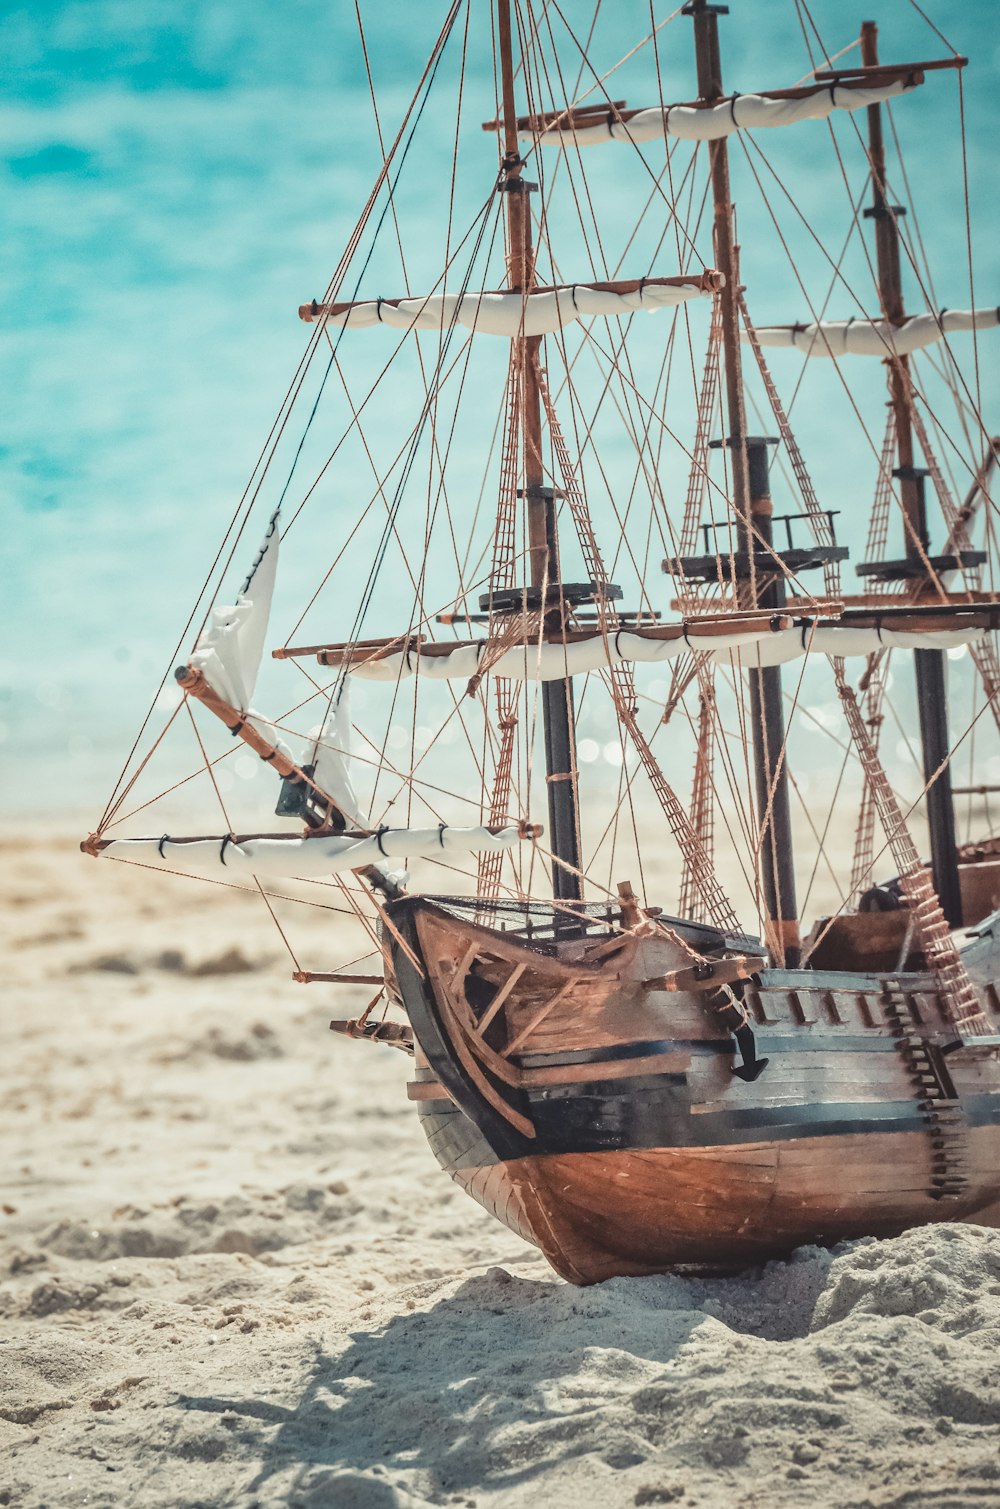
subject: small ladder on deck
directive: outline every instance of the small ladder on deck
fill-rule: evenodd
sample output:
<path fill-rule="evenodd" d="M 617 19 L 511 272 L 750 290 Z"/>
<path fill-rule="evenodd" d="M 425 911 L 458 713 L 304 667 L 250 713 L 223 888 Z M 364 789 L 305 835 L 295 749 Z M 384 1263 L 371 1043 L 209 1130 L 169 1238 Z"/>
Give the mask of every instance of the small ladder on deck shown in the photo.
<path fill-rule="evenodd" d="M 882 997 L 886 1018 L 895 1039 L 898 1051 L 910 1079 L 929 1135 L 932 1153 L 931 1199 L 952 1200 L 962 1198 L 968 1187 L 966 1156 L 968 1145 L 968 1123 L 952 1082 L 938 1049 L 912 1028 L 907 988 L 900 981 L 888 980 L 884 984 Z"/>

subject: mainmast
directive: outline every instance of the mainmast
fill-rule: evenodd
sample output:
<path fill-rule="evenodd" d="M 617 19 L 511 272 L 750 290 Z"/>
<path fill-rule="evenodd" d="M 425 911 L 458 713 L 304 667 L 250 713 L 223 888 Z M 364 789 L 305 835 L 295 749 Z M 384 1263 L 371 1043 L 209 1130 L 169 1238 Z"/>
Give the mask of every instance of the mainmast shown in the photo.
<path fill-rule="evenodd" d="M 956 851 L 955 822 L 949 759 L 950 745 L 946 696 L 945 659 L 943 651 L 922 649 L 914 652 L 924 779 L 929 785 L 926 798 L 934 885 L 947 921 L 953 926 L 961 924 L 962 912 Z M 912 390 L 908 356 L 892 354 L 887 359 L 891 407 L 895 429 L 897 465 L 892 474 L 900 484 L 905 536 L 905 563 L 886 563 L 893 575 L 909 578 L 915 587 L 929 581 L 929 546 L 925 494 L 926 468 L 916 466 L 910 402 Z M 906 210 L 888 202 L 881 104 L 867 107 L 873 202 L 864 215 L 874 220 L 879 293 L 885 319 L 894 326 L 901 326 L 906 318 L 902 291 L 899 218 Z M 862 65 L 872 69 L 878 64 L 877 25 L 866 21 L 861 28 Z M 864 574 L 875 575 L 873 566 Z"/>
<path fill-rule="evenodd" d="M 540 336 L 527 337 L 521 332 L 515 338 L 517 365 L 520 371 L 521 422 L 531 593 L 528 601 L 542 610 L 550 609 L 562 626 L 563 610 L 560 582 L 555 489 L 545 486 L 542 456 L 542 406 L 539 384 Z M 542 697 L 551 853 L 566 865 L 554 864 L 552 877 L 555 899 L 570 902 L 582 899 L 577 760 L 572 682 L 569 678 L 543 682 Z M 514 74 L 510 0 L 498 0 L 498 37 L 501 72 L 504 146 L 499 191 L 506 195 L 508 227 L 508 280 L 510 288 L 526 296 L 537 285 L 529 197 L 532 187 L 522 176 L 523 163 L 518 150 L 518 121 L 514 99 Z"/>
<path fill-rule="evenodd" d="M 731 199 L 727 141 L 724 137 L 708 143 L 714 210 L 714 262 L 726 283 L 720 292 L 728 436 L 715 445 L 725 445 L 730 454 L 734 506 L 740 523 L 741 557 L 747 572 L 738 592 L 742 606 L 780 610 L 787 600 L 782 575 L 765 565 L 767 584 L 758 588 L 755 561 L 771 546 L 772 530 L 767 447 L 776 441 L 747 434 L 740 336 L 739 249 L 734 236 L 734 209 Z M 794 968 L 800 955 L 785 744 L 785 728 L 781 669 L 775 667 L 749 671 L 750 705 L 760 837 L 760 868 L 768 945 L 775 960 Z M 699 99 L 709 102 L 724 98 L 717 18 L 729 8 L 703 0 L 689 0 L 682 11 L 693 18 Z"/>

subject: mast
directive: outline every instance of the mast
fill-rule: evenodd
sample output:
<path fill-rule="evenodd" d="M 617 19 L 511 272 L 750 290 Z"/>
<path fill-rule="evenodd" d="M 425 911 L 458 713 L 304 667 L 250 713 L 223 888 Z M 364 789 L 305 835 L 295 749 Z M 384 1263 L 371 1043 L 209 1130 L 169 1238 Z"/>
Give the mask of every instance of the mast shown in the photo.
<path fill-rule="evenodd" d="M 726 282 L 720 293 L 727 413 L 729 436 L 721 442 L 730 452 L 734 504 L 749 574 L 740 591 L 743 607 L 781 609 L 787 600 L 782 575 L 768 572 L 773 579 L 762 591 L 757 587 L 754 558 L 771 544 L 772 535 L 767 446 L 776 442 L 747 435 L 739 323 L 739 250 L 734 237 L 734 208 L 731 202 L 727 139 L 723 138 L 708 143 L 714 210 L 714 262 Z M 768 945 L 776 962 L 795 968 L 800 954 L 785 743 L 785 728 L 781 670 L 775 667 L 749 671 L 750 706 L 760 838 L 760 868 Z M 693 18 L 699 99 L 711 101 L 724 97 L 717 18 L 729 8 L 703 0 L 688 0 L 682 11 Z"/>
<path fill-rule="evenodd" d="M 924 780 L 931 783 L 926 796 L 934 884 L 946 919 L 953 926 L 961 924 L 962 912 L 956 849 L 954 809 L 949 759 L 950 745 L 946 696 L 945 657 L 941 650 L 916 650 L 914 654 Z M 916 582 L 926 577 L 926 559 L 929 545 L 925 496 L 926 468 L 916 466 L 910 407 L 911 382 L 907 355 L 893 355 L 887 358 L 891 406 L 896 436 L 897 465 L 893 474 L 900 484 L 904 521 L 907 574 Z M 873 203 L 864 215 L 874 220 L 879 293 L 885 319 L 897 327 L 906 319 L 902 289 L 900 239 L 897 217 L 906 212 L 899 206 L 890 206 L 887 195 L 881 104 L 876 103 L 867 108 Z M 877 24 L 865 21 L 861 28 L 862 63 L 872 68 L 878 63 Z"/>
<path fill-rule="evenodd" d="M 527 337 L 521 334 L 514 338 L 521 375 L 521 430 L 524 462 L 525 498 L 531 586 L 542 610 L 552 605 L 552 615 L 563 627 L 563 612 L 559 581 L 559 563 L 555 489 L 545 487 L 542 454 L 542 408 L 538 377 L 541 336 Z M 569 678 L 543 683 L 542 700 L 551 853 L 573 869 L 554 863 L 552 877 L 555 899 L 570 902 L 582 900 L 577 760 L 572 682 Z M 537 285 L 529 196 L 532 187 L 522 177 L 523 164 L 518 151 L 518 120 L 514 99 L 514 74 L 510 0 L 498 0 L 498 40 L 501 69 L 504 145 L 499 191 L 506 195 L 508 228 L 508 282 L 511 289 L 526 296 Z"/>

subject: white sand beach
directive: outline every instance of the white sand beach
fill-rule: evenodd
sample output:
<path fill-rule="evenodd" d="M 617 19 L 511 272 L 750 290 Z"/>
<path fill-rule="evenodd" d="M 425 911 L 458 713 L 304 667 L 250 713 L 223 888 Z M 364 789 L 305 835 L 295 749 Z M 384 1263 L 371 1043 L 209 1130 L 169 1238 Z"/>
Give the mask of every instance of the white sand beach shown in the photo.
<path fill-rule="evenodd" d="M 99 871 L 65 840 L 9 841 L 4 848 L 3 1177 L 0 1259 L 0 1504 L 25 1509 L 118 1506 L 387 1509 L 391 1506 L 752 1506 L 853 1505 L 860 1509 L 1000 1503 L 1000 1232 L 948 1225 L 828 1253 L 811 1249 L 736 1280 L 626 1279 L 574 1290 L 449 1183 L 434 1163 L 404 1092 L 408 1061 L 394 1050 L 331 1037 L 326 1021 L 365 1004 L 322 985 L 300 986 L 257 898 L 107 864 Z M 337 914 L 298 909 L 313 968 L 349 952 Z"/>

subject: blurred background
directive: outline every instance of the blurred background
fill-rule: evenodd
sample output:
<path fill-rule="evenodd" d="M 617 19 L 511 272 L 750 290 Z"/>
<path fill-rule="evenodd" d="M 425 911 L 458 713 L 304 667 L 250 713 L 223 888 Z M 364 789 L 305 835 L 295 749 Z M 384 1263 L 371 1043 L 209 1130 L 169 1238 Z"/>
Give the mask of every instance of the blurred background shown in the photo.
<path fill-rule="evenodd" d="M 92 0 L 3 8 L 0 31 L 4 231 L 0 472 L 7 511 L 0 733 L 0 801 L 8 815 L 98 814 L 137 730 L 307 342 L 296 306 L 324 290 L 382 162 L 378 132 L 391 142 L 445 15 L 445 5 L 317 3 L 143 3 Z M 866 169 L 852 122 L 837 122 L 842 168 L 823 124 L 758 135 L 772 167 L 769 210 L 756 191 L 752 156 L 733 146 L 734 193 L 751 311 L 758 323 L 809 319 L 805 293 L 833 319 L 859 312 L 829 281 Z M 495 110 L 489 5 L 474 0 L 462 78 L 458 34 L 443 58 L 394 197 L 409 288 L 418 292 L 437 282 L 449 233 L 454 246 L 489 195 L 496 168 L 496 139 L 479 129 Z M 800 7 L 734 0 L 721 26 L 726 80 L 734 90 L 786 86 L 804 78 L 813 55 L 839 53 L 874 14 L 885 61 L 942 56 L 948 50 L 909 0 L 882 0 L 880 7 L 814 0 L 811 32 Z M 939 304 L 970 305 L 957 75 L 942 73 L 893 110 Z M 971 56 L 964 92 L 976 303 L 992 304 L 1000 287 L 993 145 L 999 47 L 988 0 L 939 0 L 932 17 L 950 44 Z M 859 559 L 877 470 L 830 363 L 811 365 L 792 416 L 824 506 L 842 509 L 841 533 Z M 329 473 L 284 568 L 276 605 L 278 643 L 372 492 L 371 470 L 355 447 Z M 667 99 L 695 95 L 690 23 L 678 18 L 616 72 L 610 93 L 637 105 Z M 607 261 L 618 262 L 649 181 L 613 149 L 586 157 L 597 219 L 607 227 Z M 482 342 L 483 418 L 457 430 L 449 472 L 479 490 L 502 383 L 507 342 Z M 600 10 L 587 52 L 604 74 L 650 31 L 650 6 L 630 0 Z M 364 245 L 347 280 L 363 297 L 403 293 L 400 245 L 384 233 L 363 271 Z M 828 680 L 802 697 L 814 714 L 796 758 L 804 780 L 827 760 L 836 704 Z M 304 492 L 347 416 L 344 393 L 327 390 L 289 501 Z M 360 393 L 398 345 L 391 331 L 342 341 L 338 357 Z M 318 383 L 312 384 L 248 529 L 249 555 L 287 476 Z M 610 712 L 591 698 L 581 717 L 581 761 L 621 764 Z M 570 28 L 590 28 L 591 5 L 549 16 L 570 84 L 593 87 Z M 350 632 L 358 596 L 350 572 L 309 623 L 316 639 Z M 548 236 L 563 276 L 587 275 L 576 260 L 581 230 L 553 192 Z M 856 361 L 851 395 L 880 437 L 885 405 L 882 364 Z M 376 429 L 415 407 L 416 367 L 404 358 L 384 389 Z M 255 810 L 269 811 L 273 792 L 249 796 L 268 776 L 251 756 L 238 756 L 224 775 Z M 998 428 L 996 336 L 978 338 L 979 376 L 987 422 Z M 427 596 L 445 605 L 456 590 L 447 558 L 431 557 Z M 772 370 L 787 401 L 803 370 L 798 352 L 773 352 Z M 874 308 L 871 280 L 857 235 L 844 272 Z M 398 584 L 390 571 L 365 632 L 385 633 Z M 679 511 L 687 473 L 680 453 L 664 460 Z M 498 248 L 481 258 L 481 286 L 498 286 L 503 263 Z M 913 763 L 904 728 L 888 743 L 888 756 Z M 1000 762 L 983 748 L 978 779 L 1000 779 Z M 900 721 L 912 712 L 911 677 L 900 672 Z M 446 217 L 453 152 L 458 166 L 453 230 Z M 677 431 L 691 433 L 690 390 L 676 413 Z M 266 663 L 260 705 L 281 697 Z M 668 237 L 659 271 L 677 270 L 677 245 Z M 698 365 L 708 325 L 703 311 L 693 322 Z M 802 284 L 791 273 L 781 238 L 792 236 Z M 971 336 L 955 341 L 972 373 Z M 235 587 L 248 562 L 238 555 L 228 579 Z M 799 210 L 815 228 L 825 251 L 803 230 Z M 910 279 L 910 308 L 927 307 Z M 375 120 L 359 15 L 378 109 Z M 712 261 L 704 225 L 698 250 Z"/>

